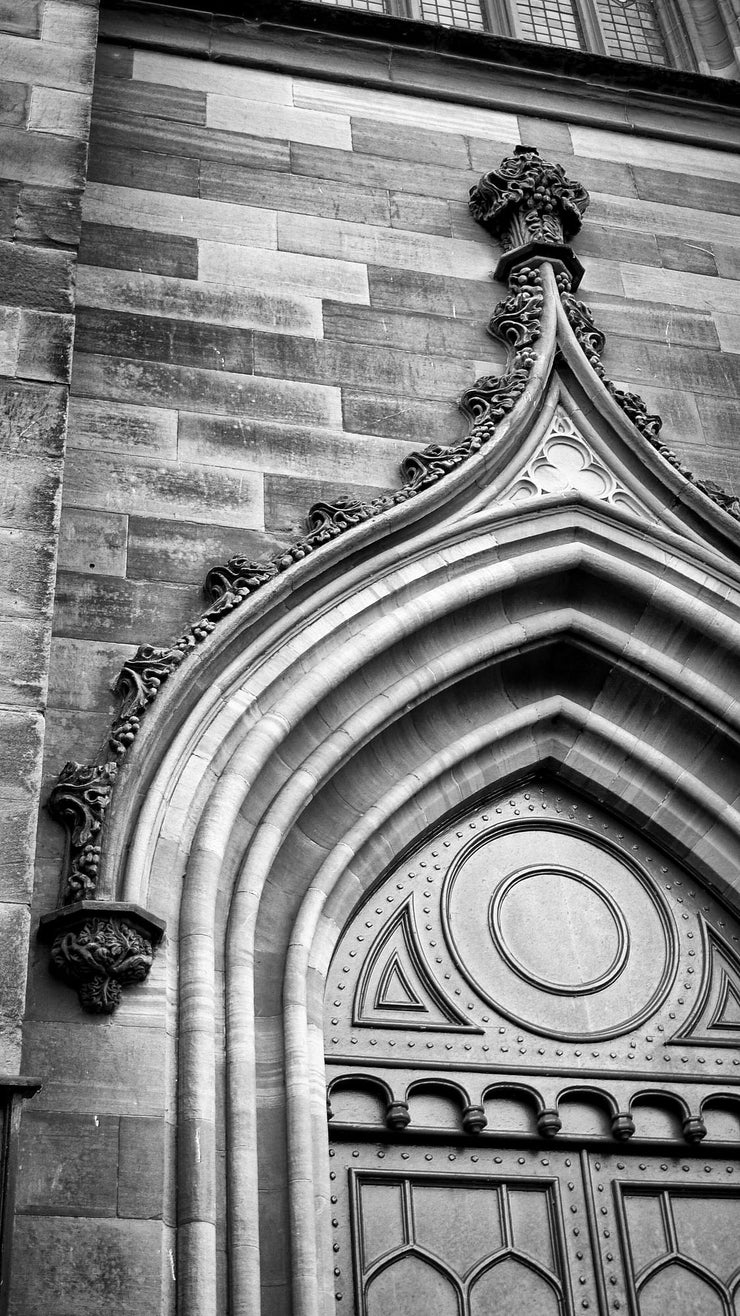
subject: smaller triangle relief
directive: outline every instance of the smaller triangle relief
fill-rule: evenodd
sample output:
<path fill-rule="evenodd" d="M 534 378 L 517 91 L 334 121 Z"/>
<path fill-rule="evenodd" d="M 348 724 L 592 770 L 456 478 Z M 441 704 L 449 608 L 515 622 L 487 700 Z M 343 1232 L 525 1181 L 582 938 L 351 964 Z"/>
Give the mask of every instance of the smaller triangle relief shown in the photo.
<path fill-rule="evenodd" d="M 374 1005 L 378 1009 L 397 1009 L 426 1010 L 424 1003 L 415 992 L 398 954 L 394 953 L 388 962 L 379 981 Z"/>
<path fill-rule="evenodd" d="M 449 1029 L 470 1028 L 469 1023 L 436 982 L 427 963 L 419 941 L 413 915 L 412 902 L 409 898 L 397 912 L 372 945 L 359 975 L 354 1004 L 354 1023 L 397 1028 Z"/>
<path fill-rule="evenodd" d="M 740 982 L 732 980 L 724 970 L 721 976 L 721 982 L 719 998 L 715 1012 L 709 1024 L 710 1028 L 730 1029 L 740 1033 Z"/>
<path fill-rule="evenodd" d="M 685 1044 L 715 1047 L 737 1046 L 740 1042 L 740 959 L 727 942 L 717 931 L 702 922 L 702 936 L 705 956 L 703 981 L 697 1004 L 686 1022 L 670 1041 Z"/>

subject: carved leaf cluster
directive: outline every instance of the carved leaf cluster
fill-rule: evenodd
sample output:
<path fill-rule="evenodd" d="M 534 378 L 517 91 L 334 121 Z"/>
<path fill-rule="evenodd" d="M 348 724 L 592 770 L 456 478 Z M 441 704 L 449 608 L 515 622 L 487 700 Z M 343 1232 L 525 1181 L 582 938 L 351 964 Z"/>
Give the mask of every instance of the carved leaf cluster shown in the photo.
<path fill-rule="evenodd" d="M 60 935 L 52 945 L 51 965 L 55 973 L 76 988 L 83 1008 L 92 1013 L 112 1013 L 121 1001 L 123 987 L 146 980 L 153 962 L 154 952 L 151 942 L 127 923 L 125 918 L 92 918 L 79 929 Z"/>
<path fill-rule="evenodd" d="M 63 768 L 49 798 L 48 807 L 51 815 L 66 828 L 68 835 L 68 854 L 63 903 L 68 904 L 90 897 L 96 890 L 101 856 L 100 835 L 118 770 L 115 762 L 87 766 L 70 760 Z"/>
<path fill-rule="evenodd" d="M 589 203 L 589 195 L 580 183 L 568 179 L 562 167 L 541 159 L 535 147 L 517 146 L 513 156 L 506 157 L 497 169 L 486 173 L 471 190 L 469 204 L 472 215 L 498 240 L 506 252 L 533 240 L 563 245 L 581 229 L 581 217 Z"/>

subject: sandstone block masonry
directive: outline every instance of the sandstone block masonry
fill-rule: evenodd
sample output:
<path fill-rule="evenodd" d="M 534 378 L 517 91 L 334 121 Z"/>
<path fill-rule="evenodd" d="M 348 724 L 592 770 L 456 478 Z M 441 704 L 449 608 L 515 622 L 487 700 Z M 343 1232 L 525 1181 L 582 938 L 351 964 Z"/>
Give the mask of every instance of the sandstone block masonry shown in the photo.
<path fill-rule="evenodd" d="M 45 733 L 49 651 L 73 329 L 75 254 L 79 239 L 97 25 L 97 0 L 5 0 L 0 15 L 0 459 L 4 468 L 0 504 L 0 693 L 0 825 L 4 875 L 0 892 L 0 917 L 3 939 L 3 978 L 0 993 L 0 1071 L 11 1075 L 19 1070 L 34 855 Z"/>

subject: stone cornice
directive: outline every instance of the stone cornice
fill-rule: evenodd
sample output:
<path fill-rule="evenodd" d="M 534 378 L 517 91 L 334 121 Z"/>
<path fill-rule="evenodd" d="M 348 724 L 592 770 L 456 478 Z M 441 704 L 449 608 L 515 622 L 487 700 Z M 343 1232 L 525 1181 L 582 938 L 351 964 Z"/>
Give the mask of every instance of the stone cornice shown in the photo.
<path fill-rule="evenodd" d="M 161 0 L 102 0 L 101 37 L 121 38 L 120 22 L 128 16 L 147 15 L 156 22 L 156 32 L 133 34 L 130 23 L 124 37 L 155 48 L 293 72 L 304 76 L 345 81 L 434 98 L 559 118 L 547 102 L 558 94 L 569 98 L 567 116 L 571 122 L 604 126 L 603 102 L 621 107 L 608 123 L 609 130 L 630 133 L 644 131 L 666 140 L 697 141 L 696 123 L 704 119 L 704 143 L 713 141 L 708 115 L 740 120 L 736 83 L 703 75 L 459 29 L 453 29 L 301 0 L 221 0 L 212 8 L 192 0 L 167 5 Z M 352 62 L 333 72 L 329 53 L 353 45 Z M 724 150 L 740 149 L 740 133 L 733 144 L 725 131 L 717 142 Z M 248 53 L 244 47 L 244 36 L 251 38 Z"/>

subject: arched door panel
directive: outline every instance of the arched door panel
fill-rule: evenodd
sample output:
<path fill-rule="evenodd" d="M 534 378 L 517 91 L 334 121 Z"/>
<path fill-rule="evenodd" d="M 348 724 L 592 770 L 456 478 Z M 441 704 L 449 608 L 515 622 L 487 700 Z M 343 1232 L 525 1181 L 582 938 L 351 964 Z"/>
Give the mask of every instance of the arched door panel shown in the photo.
<path fill-rule="evenodd" d="M 674 1316 L 735 1316 L 740 1206 L 740 1169 L 702 1111 L 735 1112 L 740 1098 L 740 954 L 740 924 L 689 873 L 634 830 L 585 800 L 540 780 L 455 822 L 422 843 L 368 893 L 339 939 L 326 982 L 326 1061 L 330 1092 L 374 1081 L 385 1095 L 370 1121 L 343 1119 L 339 1105 L 330 1120 L 333 1221 L 338 1311 L 368 1316 L 424 1316 L 433 1305 L 471 1316 L 596 1313 L 647 1316 L 670 1309 Z"/>

